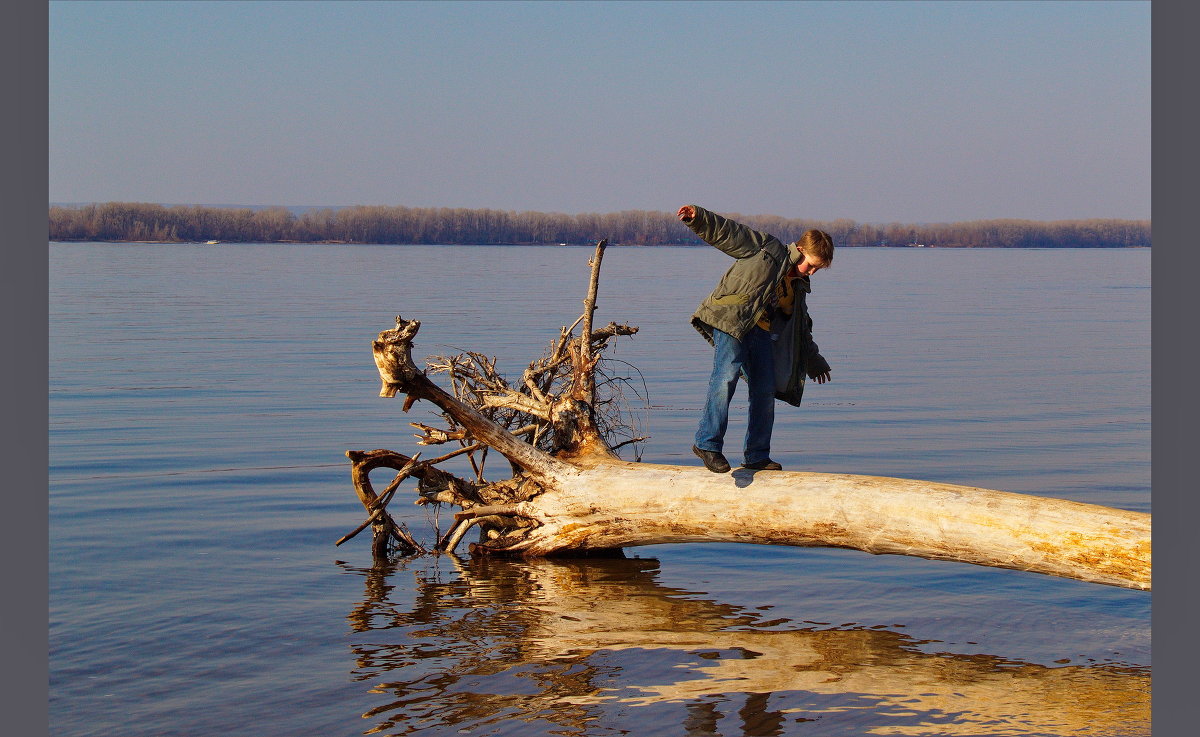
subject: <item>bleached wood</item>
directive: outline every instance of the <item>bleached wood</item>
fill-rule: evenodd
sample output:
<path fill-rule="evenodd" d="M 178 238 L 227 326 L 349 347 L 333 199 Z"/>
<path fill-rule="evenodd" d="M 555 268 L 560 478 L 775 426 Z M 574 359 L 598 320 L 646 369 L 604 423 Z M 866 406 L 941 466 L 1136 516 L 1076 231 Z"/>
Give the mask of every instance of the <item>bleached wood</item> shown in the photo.
<path fill-rule="evenodd" d="M 848 548 L 876 554 L 899 554 L 1035 572 L 1136 589 L 1150 589 L 1151 555 L 1150 515 L 1072 501 L 919 480 L 858 475 L 736 469 L 728 474 L 714 474 L 703 468 L 624 462 L 590 456 L 576 459 L 570 472 L 558 474 L 544 482 L 545 492 L 516 506 L 518 513 L 541 523 L 522 541 L 507 548 L 508 552 L 540 557 L 572 550 L 618 548 L 668 543 L 721 542 Z"/>

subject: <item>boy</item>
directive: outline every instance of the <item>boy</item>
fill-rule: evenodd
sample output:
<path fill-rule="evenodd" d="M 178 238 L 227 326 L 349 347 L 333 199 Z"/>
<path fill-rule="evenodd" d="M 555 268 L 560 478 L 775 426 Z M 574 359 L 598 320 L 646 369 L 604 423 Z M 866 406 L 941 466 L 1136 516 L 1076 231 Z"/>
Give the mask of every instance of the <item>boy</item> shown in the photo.
<path fill-rule="evenodd" d="M 809 229 L 797 242 L 786 246 L 774 236 L 759 232 L 697 206 L 685 204 L 676 215 L 704 241 L 737 259 L 690 319 L 693 325 L 716 349 L 707 400 L 692 449 L 710 471 L 723 474 L 731 469 L 722 452 L 730 402 L 740 374 L 745 376 L 749 395 L 749 415 L 743 453 L 743 467 L 752 470 L 782 470 L 782 466 L 769 458 L 776 396 L 798 406 L 805 374 L 821 385 L 830 379 L 830 368 L 813 341 L 804 295 L 810 291 L 809 277 L 832 262 L 834 246 L 828 233 Z M 795 328 L 781 333 L 781 325 L 791 325 Z"/>

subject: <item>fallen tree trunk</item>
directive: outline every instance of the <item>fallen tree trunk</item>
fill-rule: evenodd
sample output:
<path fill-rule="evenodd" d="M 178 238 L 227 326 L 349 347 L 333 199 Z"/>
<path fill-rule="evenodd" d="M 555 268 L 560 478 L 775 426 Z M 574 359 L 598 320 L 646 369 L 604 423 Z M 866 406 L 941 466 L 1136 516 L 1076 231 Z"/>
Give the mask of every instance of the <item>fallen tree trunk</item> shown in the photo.
<path fill-rule="evenodd" d="M 918 480 L 842 474 L 737 470 L 729 474 L 714 474 L 701 467 L 682 467 L 589 459 L 543 483 L 547 490 L 533 499 L 514 505 L 507 513 L 539 523 L 504 548 L 511 552 L 543 556 L 565 550 L 626 547 L 664 543 L 727 542 L 849 548 L 876 554 L 900 554 L 1036 572 L 1140 589 L 1150 589 L 1150 515 L 1068 501 Z"/>
<path fill-rule="evenodd" d="M 716 475 L 699 466 L 683 467 L 624 462 L 616 454 L 597 411 L 595 372 L 607 339 L 636 332 L 636 328 L 614 324 L 573 337 L 566 327 L 548 355 L 527 368 L 520 385 L 511 386 L 494 372 L 494 363 L 475 355 L 435 364 L 450 373 L 457 397 L 436 385 L 411 360 L 411 347 L 421 324 L 396 317 L 396 329 L 382 332 L 373 347 L 384 396 L 406 393 L 405 409 L 420 398 L 440 407 L 450 427 L 441 433 L 421 424 L 424 444 L 457 440 L 470 455 L 469 445 L 482 443 L 507 457 L 514 475 L 500 482 L 458 479 L 431 465 L 391 451 L 350 452 L 359 499 L 374 499 L 362 468 L 390 467 L 418 478 L 419 503 L 451 503 L 463 508 L 441 546 L 452 549 L 470 526 L 481 528 L 471 552 L 531 556 L 592 553 L 651 544 L 691 542 L 731 542 L 849 548 L 877 554 L 899 554 L 1029 571 L 1130 588 L 1150 589 L 1150 515 L 1069 501 L 925 481 L 857 475 L 738 470 Z M 592 281 L 581 322 L 589 326 L 595 306 L 595 282 L 604 245 L 601 241 L 592 264 Z M 516 435 L 531 432 L 532 443 Z"/>

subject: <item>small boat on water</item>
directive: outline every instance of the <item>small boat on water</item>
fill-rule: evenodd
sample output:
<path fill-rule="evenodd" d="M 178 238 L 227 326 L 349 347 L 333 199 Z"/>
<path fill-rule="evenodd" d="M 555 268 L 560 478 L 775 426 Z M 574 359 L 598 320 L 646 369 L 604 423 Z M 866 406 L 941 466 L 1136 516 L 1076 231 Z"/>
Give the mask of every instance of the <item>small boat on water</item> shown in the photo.
<path fill-rule="evenodd" d="M 205 242 L 206 245 L 210 245 L 219 244 L 219 240 L 209 240 Z"/>

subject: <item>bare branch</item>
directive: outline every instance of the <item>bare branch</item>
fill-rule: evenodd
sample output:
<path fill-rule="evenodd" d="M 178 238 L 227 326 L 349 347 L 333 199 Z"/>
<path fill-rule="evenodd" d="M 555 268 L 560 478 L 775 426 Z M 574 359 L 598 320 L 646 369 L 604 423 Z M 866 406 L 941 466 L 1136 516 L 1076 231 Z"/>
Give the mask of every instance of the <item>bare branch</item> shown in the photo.
<path fill-rule="evenodd" d="M 454 515 L 455 519 L 469 519 L 473 517 L 492 515 L 518 515 L 517 509 L 511 505 L 480 505 L 482 506 L 472 507 L 459 512 Z"/>
<path fill-rule="evenodd" d="M 467 430 L 461 429 L 448 431 L 426 425 L 422 423 L 412 422 L 409 425 L 422 431 L 423 434 L 418 434 L 414 436 L 418 438 L 417 444 L 422 445 L 431 445 L 442 444 L 454 440 L 461 440 L 467 437 Z"/>
<path fill-rule="evenodd" d="M 650 436 L 641 436 L 628 439 L 622 442 L 615 444 L 610 448 L 614 451 L 622 447 L 633 443 L 642 442 L 648 439 Z"/>
<path fill-rule="evenodd" d="M 482 406 L 486 408 L 507 408 L 548 421 L 551 419 L 551 408 L 531 397 L 512 390 L 486 394 L 482 396 Z"/>
<path fill-rule="evenodd" d="M 469 431 L 472 437 L 489 445 L 507 457 L 513 463 L 529 471 L 544 474 L 551 474 L 562 471 L 562 464 L 549 455 L 515 437 L 504 428 L 472 406 L 444 391 L 416 369 L 411 358 L 412 341 L 420 324 L 416 321 L 406 322 L 397 315 L 397 329 L 382 332 L 373 345 L 373 351 L 384 387 L 380 395 L 393 397 L 399 388 L 421 399 L 433 402 Z"/>

